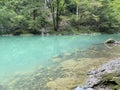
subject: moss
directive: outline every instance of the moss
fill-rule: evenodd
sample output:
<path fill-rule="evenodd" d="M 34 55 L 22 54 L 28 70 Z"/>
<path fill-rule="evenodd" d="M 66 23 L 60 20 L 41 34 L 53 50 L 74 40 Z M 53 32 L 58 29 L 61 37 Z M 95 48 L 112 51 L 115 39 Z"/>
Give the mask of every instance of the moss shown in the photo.
<path fill-rule="evenodd" d="M 106 74 L 102 75 L 102 79 L 100 83 L 100 85 L 104 85 L 109 87 L 113 90 L 119 90 L 120 88 L 120 73 L 118 72 L 115 72 L 111 73 L 108 74 L 107 72 Z"/>
<path fill-rule="evenodd" d="M 54 81 L 52 81 L 48 83 L 47 84 L 48 87 L 51 87 L 52 90 L 55 90 L 55 88 L 58 90 L 70 90 L 75 87 L 76 87 L 76 82 L 79 82 L 76 78 L 72 77 L 67 77 L 65 78 L 58 78 Z"/>

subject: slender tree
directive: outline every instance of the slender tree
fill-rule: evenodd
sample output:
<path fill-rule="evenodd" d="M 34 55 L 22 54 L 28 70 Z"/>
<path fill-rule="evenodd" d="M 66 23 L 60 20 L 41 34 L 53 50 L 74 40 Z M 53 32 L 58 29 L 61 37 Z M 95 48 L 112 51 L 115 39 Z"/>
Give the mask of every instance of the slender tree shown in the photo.
<path fill-rule="evenodd" d="M 48 7 L 49 7 L 52 15 L 53 23 L 54 31 L 58 31 L 59 27 L 60 19 L 61 14 L 62 16 L 62 12 L 64 9 L 65 5 L 65 1 L 63 0 L 48 0 L 47 3 L 48 3 Z"/>

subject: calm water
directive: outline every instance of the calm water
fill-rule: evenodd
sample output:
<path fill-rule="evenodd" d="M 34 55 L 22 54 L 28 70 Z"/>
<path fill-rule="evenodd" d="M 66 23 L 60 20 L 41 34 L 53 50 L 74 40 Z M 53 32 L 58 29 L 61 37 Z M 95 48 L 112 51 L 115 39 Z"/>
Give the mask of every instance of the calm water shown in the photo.
<path fill-rule="evenodd" d="M 46 37 L 36 36 L 13 36 L 15 37 L 7 36 L 1 36 L 0 39 L 0 80 L 1 82 L 6 80 L 13 75 L 17 74 L 18 73 L 22 73 L 26 72 L 33 71 L 41 65 L 43 66 L 47 66 L 52 64 L 52 63 L 51 59 L 56 56 L 61 55 L 64 53 L 72 52 L 79 48 L 80 49 L 87 49 L 93 47 L 94 47 L 94 45 L 102 43 L 107 39 L 112 38 L 118 40 L 120 40 L 120 34 L 113 34 L 109 35 L 87 35 L 69 36 L 50 36 Z"/>

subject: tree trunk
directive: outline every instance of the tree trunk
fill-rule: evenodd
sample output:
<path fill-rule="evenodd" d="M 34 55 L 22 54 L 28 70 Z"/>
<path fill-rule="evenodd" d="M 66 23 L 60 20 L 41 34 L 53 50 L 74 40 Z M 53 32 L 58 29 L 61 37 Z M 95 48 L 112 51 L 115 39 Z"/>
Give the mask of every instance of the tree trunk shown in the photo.
<path fill-rule="evenodd" d="M 52 12 L 51 10 L 52 14 L 53 23 L 54 31 L 58 31 L 56 29 L 56 23 L 55 12 L 54 14 L 55 10 L 53 6 L 52 8 Z"/>
<path fill-rule="evenodd" d="M 56 18 L 56 31 L 58 31 L 59 25 L 59 0 L 57 0 L 57 5 Z"/>
<path fill-rule="evenodd" d="M 33 10 L 33 17 L 34 23 L 33 21 L 34 28 L 33 26 L 33 31 L 35 31 L 35 27 L 36 15 L 37 10 Z"/>
<path fill-rule="evenodd" d="M 53 4 L 53 1 L 51 0 L 49 1 L 50 5 L 51 13 L 52 14 L 53 26 L 54 31 L 57 31 L 56 24 L 56 19 L 55 12 L 55 8 Z"/>
<path fill-rule="evenodd" d="M 50 0 L 49 0 L 48 4 L 49 2 L 49 6 L 51 10 L 53 22 L 53 25 L 54 31 L 58 31 L 59 28 L 60 18 L 61 13 L 65 4 L 65 2 L 62 6 L 61 8 L 60 5 L 60 0 L 54 0 L 56 1 Z"/>
<path fill-rule="evenodd" d="M 76 5 L 76 20 L 80 19 L 79 18 L 79 7 L 77 3 Z"/>

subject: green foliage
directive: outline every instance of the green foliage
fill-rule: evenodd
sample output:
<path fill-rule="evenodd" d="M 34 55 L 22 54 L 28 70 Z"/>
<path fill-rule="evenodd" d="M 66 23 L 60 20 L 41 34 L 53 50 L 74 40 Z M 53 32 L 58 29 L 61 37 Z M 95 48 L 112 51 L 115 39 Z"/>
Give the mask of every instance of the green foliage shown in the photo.
<path fill-rule="evenodd" d="M 0 34 L 13 34 L 17 35 L 26 33 L 41 34 L 41 30 L 42 28 L 46 28 L 49 30 L 53 30 L 56 32 L 61 33 L 66 32 L 64 33 L 71 31 L 75 30 L 75 34 L 77 29 L 77 33 L 83 33 L 80 31 L 87 32 L 95 32 L 108 33 L 112 33 L 119 32 L 120 30 L 120 0 L 1 0 L 0 3 Z M 61 17 L 65 17 L 66 18 L 61 18 Z M 61 31 L 61 29 L 63 29 L 62 32 Z M 66 23 L 68 24 L 63 24 Z M 64 29 L 62 28 L 65 27 Z"/>
<path fill-rule="evenodd" d="M 14 13 L 14 11 L 6 9 L 7 8 L 1 8 L 0 11 L 1 12 L 0 15 L 0 30 L 1 34 L 8 33 L 10 33 L 9 29 L 10 29 L 14 28 L 11 26 L 13 26 L 12 19 L 13 18 L 17 15 Z"/>
<path fill-rule="evenodd" d="M 0 32 L 6 34 L 12 33 L 16 35 L 17 35 L 28 32 L 29 33 L 40 33 L 40 29 L 47 26 L 48 22 L 46 18 L 47 18 L 47 10 L 45 13 L 44 9 L 44 7 L 45 9 L 43 0 L 19 0 L 15 1 L 17 0 L 6 1 L 4 0 L 0 2 L 1 7 L 0 8 L 1 13 L 0 14 L 0 25 L 2 29 L 1 28 Z"/>
<path fill-rule="evenodd" d="M 115 0 L 111 1 L 109 7 L 110 5 L 112 12 L 113 10 L 114 15 L 117 20 L 120 20 L 120 0 Z"/>
<path fill-rule="evenodd" d="M 120 73 L 118 72 L 114 72 L 112 73 L 106 74 L 102 76 L 102 80 L 101 80 L 100 84 L 107 85 L 111 88 L 113 89 L 111 90 L 119 90 L 120 88 L 120 82 L 119 84 L 120 78 Z"/>
<path fill-rule="evenodd" d="M 110 6 L 114 3 L 112 2 L 115 1 L 113 2 L 118 1 L 116 0 L 83 0 L 85 1 L 79 0 L 80 1 L 75 3 L 79 5 L 78 8 L 76 4 L 76 16 L 75 18 L 75 14 L 71 16 L 74 16 L 74 18 L 70 18 L 71 25 L 77 28 L 77 29 L 81 29 L 81 27 L 86 26 L 84 27 L 89 27 L 90 30 L 104 33 L 111 33 L 118 32 L 120 27 L 118 26 L 120 25 L 118 17 L 116 17 L 116 11 L 113 10 L 113 7 Z M 120 10 L 120 9 L 118 9 L 116 10 Z M 118 16 L 120 15 L 118 14 L 117 14 Z M 114 8 L 116 9 L 116 7 Z"/>

